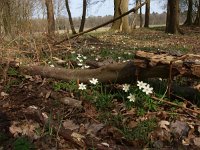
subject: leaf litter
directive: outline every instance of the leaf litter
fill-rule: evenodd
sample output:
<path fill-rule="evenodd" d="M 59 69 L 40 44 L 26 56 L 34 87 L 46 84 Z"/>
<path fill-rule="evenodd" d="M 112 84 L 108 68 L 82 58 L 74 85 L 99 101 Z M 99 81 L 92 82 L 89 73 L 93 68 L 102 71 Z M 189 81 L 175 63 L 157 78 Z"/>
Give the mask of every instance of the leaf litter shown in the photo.
<path fill-rule="evenodd" d="M 176 147 L 197 149 L 200 148 L 200 121 L 197 115 L 185 112 L 180 108 L 172 112 L 164 105 L 159 108 L 156 112 L 148 112 L 140 116 L 135 108 L 127 109 L 120 99 L 113 100 L 115 107 L 111 109 L 109 113 L 99 111 L 89 99 L 84 99 L 76 92 L 71 92 L 61 89 L 55 92 L 52 88 L 52 84 L 57 81 L 50 79 L 46 79 L 39 76 L 34 76 L 24 75 L 23 81 L 21 76 L 8 76 L 9 80 L 19 80 L 19 84 L 13 84 L 5 89 L 3 83 L 0 88 L 1 92 L 0 99 L 2 116 L 0 112 L 0 129 L 9 129 L 3 132 L 9 135 L 10 144 L 3 144 L 4 149 L 9 149 L 12 139 L 16 139 L 22 136 L 28 137 L 33 144 L 44 149 L 51 149 L 57 147 L 64 149 L 70 149 L 83 147 L 87 147 L 82 140 L 93 140 L 98 142 L 96 146 L 103 149 L 109 149 L 141 148 L 149 147 L 160 148 L 172 148 Z M 100 56 L 101 50 L 105 49 L 113 51 L 127 51 L 127 53 L 132 53 L 131 49 L 142 49 L 161 50 L 171 51 L 178 47 L 182 54 L 187 50 L 194 53 L 199 53 L 196 35 L 177 36 L 172 39 L 170 35 L 166 35 L 161 32 L 148 30 L 149 31 L 138 31 L 134 33 L 134 37 L 121 34 L 109 34 L 100 36 L 98 41 L 92 39 L 87 37 L 81 38 L 81 42 L 73 44 L 71 48 L 77 51 L 77 53 L 83 53 L 84 57 L 94 51 L 92 60 L 98 58 L 98 62 L 104 62 L 108 63 L 116 61 L 103 51 L 104 57 Z M 34 106 L 44 114 L 44 118 L 49 119 L 49 123 L 45 124 L 40 123 L 35 115 L 31 116 L 26 114 L 27 107 Z M 55 51 L 51 61 L 57 65 L 61 65 L 72 64 L 66 67 L 73 67 L 73 61 L 67 61 Z M 70 131 L 72 137 L 78 140 L 79 146 L 64 139 L 59 132 L 61 126 Z M 66 98 L 72 98 L 78 102 L 77 106 L 69 103 L 63 103 L 64 98 L 66 102 Z M 51 121 L 56 123 L 57 130 L 52 130 Z M 141 137 L 142 133 L 147 134 L 147 137 Z M 26 63 L 33 60 L 26 58 Z M 135 135 L 129 135 L 129 132 L 133 132 Z M 148 121 L 154 119 L 153 123 Z M 84 44 L 86 40 L 89 44 Z M 195 84 L 197 89 L 199 84 Z M 146 39 L 145 43 L 142 39 Z M 63 53 L 67 56 L 66 52 Z M 38 64 L 40 62 L 34 62 Z M 141 132 L 136 132 L 141 130 Z"/>

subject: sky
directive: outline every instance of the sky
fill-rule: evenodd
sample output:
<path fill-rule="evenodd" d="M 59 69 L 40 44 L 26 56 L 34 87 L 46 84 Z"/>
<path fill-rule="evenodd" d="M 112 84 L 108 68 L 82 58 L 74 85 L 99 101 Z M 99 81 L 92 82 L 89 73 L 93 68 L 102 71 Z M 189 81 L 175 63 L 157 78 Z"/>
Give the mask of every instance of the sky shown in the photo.
<path fill-rule="evenodd" d="M 113 14 L 114 9 L 113 5 L 113 0 L 107 0 L 103 3 L 99 3 L 95 5 L 90 6 L 88 10 L 87 11 L 87 16 L 98 16 L 113 15 L 114 13 Z M 71 12 L 73 17 L 80 17 L 82 14 L 82 0 L 71 0 L 70 4 Z M 163 4 L 162 2 L 158 2 L 158 0 L 153 0 L 151 3 L 151 10 L 150 8 L 151 13 L 154 12 L 162 13 L 164 11 L 163 6 L 164 0 L 163 0 Z M 132 8 L 130 4 L 129 6 L 130 10 Z M 144 8 L 146 7 L 143 7 L 143 14 L 144 12 Z"/>

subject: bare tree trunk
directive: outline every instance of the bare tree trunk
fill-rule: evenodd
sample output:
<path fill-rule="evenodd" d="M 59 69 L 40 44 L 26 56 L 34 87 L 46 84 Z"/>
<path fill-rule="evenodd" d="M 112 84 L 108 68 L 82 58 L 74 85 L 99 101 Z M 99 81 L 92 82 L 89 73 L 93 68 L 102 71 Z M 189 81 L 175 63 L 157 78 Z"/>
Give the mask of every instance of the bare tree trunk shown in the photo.
<path fill-rule="evenodd" d="M 192 25 L 192 18 L 193 4 L 193 0 L 188 0 L 188 8 L 186 22 L 185 20 L 184 25 Z"/>
<path fill-rule="evenodd" d="M 126 32 L 130 32 L 130 29 L 128 16 L 126 16 L 114 22 L 113 23 L 111 29 L 112 30 Z M 128 11 L 128 6 L 129 0 L 115 0 L 114 3 L 114 18 L 116 18 L 122 14 Z"/>
<path fill-rule="evenodd" d="M 116 17 L 120 16 L 121 13 L 120 12 L 119 5 L 120 7 L 121 0 L 114 0 L 114 18 L 118 18 Z M 113 23 L 111 29 L 113 30 L 117 30 L 115 31 L 119 30 L 118 31 L 120 30 L 121 20 L 120 18 L 119 20 L 117 20 L 114 22 Z"/>
<path fill-rule="evenodd" d="M 140 27 L 144 26 L 143 25 L 142 10 L 142 8 L 140 8 Z M 141 6 L 141 0 L 139 0 L 140 4 Z"/>
<path fill-rule="evenodd" d="M 168 0 L 167 13 L 166 29 L 166 33 L 176 34 L 178 32 L 179 22 L 179 0 Z"/>
<path fill-rule="evenodd" d="M 69 1 L 67 0 L 65 0 L 66 7 L 69 18 L 70 25 L 72 32 L 72 34 L 76 34 L 76 30 L 75 30 L 72 18 L 71 13 L 69 6 Z"/>
<path fill-rule="evenodd" d="M 145 22 L 144 27 L 148 28 L 149 27 L 149 23 L 150 11 L 150 0 L 145 0 L 147 1 L 146 5 L 145 16 Z"/>
<path fill-rule="evenodd" d="M 137 29 L 136 28 L 137 25 L 136 22 L 138 15 L 138 9 L 137 11 L 133 13 L 133 20 L 131 24 L 131 30 Z M 139 4 L 139 1 L 137 0 L 136 1 L 136 8 Z"/>
<path fill-rule="evenodd" d="M 196 18 L 194 22 L 194 25 L 200 26 L 200 0 L 199 1 L 198 9 L 197 13 Z"/>
<path fill-rule="evenodd" d="M 10 0 L 2 0 L 0 4 L 2 5 L 2 18 L 4 31 L 6 36 L 11 36 L 11 31 L 12 33 L 11 26 L 11 13 L 10 4 Z"/>
<path fill-rule="evenodd" d="M 86 14 L 87 4 L 87 0 L 83 0 L 83 10 L 82 15 L 81 24 L 79 30 L 79 32 L 83 32 L 86 18 Z"/>
<path fill-rule="evenodd" d="M 52 0 L 45 0 L 45 4 L 47 9 L 47 13 L 48 27 L 48 32 L 49 36 L 54 36 L 55 32 L 55 24 L 54 13 L 54 9 Z"/>

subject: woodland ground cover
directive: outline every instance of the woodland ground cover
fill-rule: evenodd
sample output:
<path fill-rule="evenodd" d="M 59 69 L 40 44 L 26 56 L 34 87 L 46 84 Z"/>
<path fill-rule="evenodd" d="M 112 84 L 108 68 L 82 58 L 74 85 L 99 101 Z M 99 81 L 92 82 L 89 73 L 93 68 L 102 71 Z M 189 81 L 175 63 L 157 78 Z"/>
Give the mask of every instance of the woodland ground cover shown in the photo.
<path fill-rule="evenodd" d="M 111 83 L 104 84 L 100 82 L 95 78 L 88 79 L 88 84 L 79 82 L 78 80 L 68 82 L 57 80 L 50 78 L 44 78 L 38 75 L 33 76 L 20 73 L 17 68 L 14 68 L 8 65 L 1 65 L 0 104 L 0 145 L 2 149 L 50 149 L 54 148 L 61 149 L 122 149 L 145 148 L 176 148 L 185 149 L 189 148 L 197 149 L 200 147 L 199 128 L 200 123 L 199 114 L 184 110 L 186 106 L 195 110 L 199 111 L 198 102 L 181 98 L 181 93 L 177 93 L 177 98 L 173 97 L 168 100 L 182 107 L 172 106 L 161 101 L 154 100 L 151 96 L 156 96 L 160 98 L 166 98 L 167 79 L 160 79 L 141 81 L 123 84 Z M 200 54 L 200 28 L 196 27 L 184 27 L 185 35 L 173 35 L 164 33 L 164 27 L 156 27 L 148 29 L 138 29 L 132 33 L 128 34 L 105 32 L 90 33 L 55 46 L 49 44 L 56 39 L 49 39 L 43 35 L 35 37 L 22 35 L 10 42 L 1 41 L 1 57 L 16 61 L 26 65 L 40 65 L 54 67 L 60 67 L 76 69 L 89 69 L 92 67 L 87 64 L 88 60 L 96 61 L 104 65 L 109 64 L 129 61 L 133 59 L 137 50 L 152 51 L 161 53 L 166 52 L 172 55 L 178 55 L 190 53 L 195 54 Z M 177 78 L 173 81 L 179 85 L 198 86 L 200 82 L 199 79 L 193 79 Z M 48 121 L 45 125 L 38 121 L 36 116 L 30 116 L 26 114 L 27 110 L 40 110 Z M 77 135 L 73 137 L 80 140 L 74 143 L 72 139 L 67 139 L 60 135 L 61 127 Z M 91 143 L 85 145 L 82 142 L 86 137 Z M 48 50 L 43 49 L 48 44 Z M 62 35 L 58 38 L 61 38 L 66 35 Z"/>

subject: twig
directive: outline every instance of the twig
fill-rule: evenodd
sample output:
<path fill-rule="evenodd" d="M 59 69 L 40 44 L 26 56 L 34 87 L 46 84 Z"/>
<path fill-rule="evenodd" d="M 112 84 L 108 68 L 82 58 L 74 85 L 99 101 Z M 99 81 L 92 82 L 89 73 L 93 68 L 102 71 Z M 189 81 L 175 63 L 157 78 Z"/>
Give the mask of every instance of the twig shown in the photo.
<path fill-rule="evenodd" d="M 171 94 L 171 95 L 176 97 L 177 98 L 186 102 L 188 103 L 186 104 L 189 104 L 194 107 L 194 104 L 193 104 L 189 101 L 184 98 L 172 93 Z"/>
<path fill-rule="evenodd" d="M 169 105 L 175 106 L 183 109 L 191 112 L 196 113 L 200 115 L 200 111 L 196 110 L 195 110 L 188 108 L 185 107 L 172 102 L 164 100 L 165 99 L 161 99 L 154 96 L 151 97 L 151 98 L 157 101 L 160 101 Z"/>

